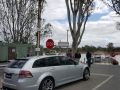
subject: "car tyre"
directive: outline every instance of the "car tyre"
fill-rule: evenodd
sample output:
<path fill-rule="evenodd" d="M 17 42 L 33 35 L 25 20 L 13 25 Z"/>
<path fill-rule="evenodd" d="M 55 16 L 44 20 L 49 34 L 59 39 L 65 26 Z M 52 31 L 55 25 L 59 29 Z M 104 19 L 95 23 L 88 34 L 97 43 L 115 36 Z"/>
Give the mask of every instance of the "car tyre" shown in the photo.
<path fill-rule="evenodd" d="M 54 85 L 55 87 L 54 82 L 55 81 L 51 78 L 48 77 L 46 78 L 42 81 L 40 85 L 39 90 L 54 90 Z"/>
<path fill-rule="evenodd" d="M 89 80 L 90 78 L 90 72 L 88 68 L 86 68 L 83 73 L 83 80 Z"/>

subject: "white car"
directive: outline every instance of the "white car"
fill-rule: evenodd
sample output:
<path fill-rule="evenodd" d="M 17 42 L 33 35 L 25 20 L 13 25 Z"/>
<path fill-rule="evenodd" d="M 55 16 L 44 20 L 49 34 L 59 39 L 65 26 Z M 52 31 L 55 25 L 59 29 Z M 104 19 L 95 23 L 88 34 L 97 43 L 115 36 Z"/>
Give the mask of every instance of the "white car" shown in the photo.
<path fill-rule="evenodd" d="M 67 83 L 81 79 L 88 80 L 90 77 L 90 71 L 87 65 L 80 63 L 75 62 L 74 59 L 66 57 L 67 56 L 53 55 L 51 56 L 38 56 L 30 57 L 22 59 L 18 59 L 14 61 L 4 69 L 4 78 L 2 83 L 3 87 L 3 90 L 52 90 L 56 87 Z"/>

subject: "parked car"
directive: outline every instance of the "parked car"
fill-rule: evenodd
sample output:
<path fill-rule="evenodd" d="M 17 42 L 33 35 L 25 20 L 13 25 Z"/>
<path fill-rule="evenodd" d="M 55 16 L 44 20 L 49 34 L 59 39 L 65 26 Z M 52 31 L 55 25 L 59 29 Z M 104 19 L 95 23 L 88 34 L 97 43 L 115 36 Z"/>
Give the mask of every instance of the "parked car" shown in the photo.
<path fill-rule="evenodd" d="M 111 63 L 112 58 L 110 56 L 106 56 L 103 60 L 103 62 Z"/>
<path fill-rule="evenodd" d="M 73 81 L 81 79 L 88 80 L 90 77 L 90 71 L 87 65 L 80 63 L 75 62 L 74 60 L 65 56 L 55 55 L 51 55 L 53 56 L 39 56 L 29 57 L 22 59 L 17 59 L 13 62 L 8 65 L 4 70 L 4 78 L 2 82 L 3 88 L 3 90 L 52 90 L 56 87 Z"/>
<path fill-rule="evenodd" d="M 111 61 L 112 66 L 113 65 L 118 65 L 119 63 L 117 60 L 113 59 Z"/>
<path fill-rule="evenodd" d="M 100 63 L 102 59 L 101 60 L 101 56 L 95 56 L 94 58 L 94 62 Z"/>
<path fill-rule="evenodd" d="M 45 55 L 58 55 L 57 51 L 53 50 L 52 50 L 45 52 Z"/>

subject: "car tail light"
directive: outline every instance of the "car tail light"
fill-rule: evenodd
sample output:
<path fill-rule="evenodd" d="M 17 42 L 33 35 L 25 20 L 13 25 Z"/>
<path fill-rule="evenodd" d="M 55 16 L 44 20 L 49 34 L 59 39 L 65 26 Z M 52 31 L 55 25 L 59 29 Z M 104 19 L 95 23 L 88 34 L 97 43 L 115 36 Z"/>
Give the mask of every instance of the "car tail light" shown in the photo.
<path fill-rule="evenodd" d="M 22 78 L 29 78 L 33 77 L 32 73 L 29 71 L 21 70 L 19 74 L 19 77 Z"/>

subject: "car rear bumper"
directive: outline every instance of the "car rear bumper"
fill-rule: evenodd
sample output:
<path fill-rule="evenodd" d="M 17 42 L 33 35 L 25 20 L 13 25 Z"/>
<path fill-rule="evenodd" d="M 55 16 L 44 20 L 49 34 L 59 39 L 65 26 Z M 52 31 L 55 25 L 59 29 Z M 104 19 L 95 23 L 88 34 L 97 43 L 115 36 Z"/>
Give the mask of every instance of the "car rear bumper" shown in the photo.
<path fill-rule="evenodd" d="M 2 86 L 3 90 L 7 90 L 5 89 L 10 90 L 38 90 L 39 86 L 35 85 L 26 85 L 25 83 L 21 83 L 19 82 L 15 84 L 13 84 L 2 81 Z"/>

